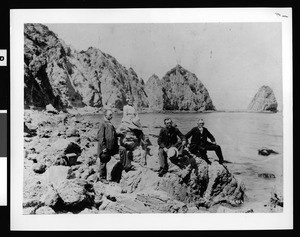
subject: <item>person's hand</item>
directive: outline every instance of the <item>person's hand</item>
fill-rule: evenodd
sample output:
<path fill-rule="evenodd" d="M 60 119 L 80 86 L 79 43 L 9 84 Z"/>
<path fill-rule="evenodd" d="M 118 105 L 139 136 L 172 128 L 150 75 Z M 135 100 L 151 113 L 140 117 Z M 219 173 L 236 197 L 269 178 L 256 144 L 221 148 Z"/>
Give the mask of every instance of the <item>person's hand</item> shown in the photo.
<path fill-rule="evenodd" d="M 166 147 L 164 148 L 163 149 L 167 154 L 168 150 Z"/>
<path fill-rule="evenodd" d="M 182 146 L 185 146 L 186 145 L 186 141 L 182 141 Z"/>
<path fill-rule="evenodd" d="M 105 147 L 102 152 L 105 153 L 107 152 L 107 149 Z"/>

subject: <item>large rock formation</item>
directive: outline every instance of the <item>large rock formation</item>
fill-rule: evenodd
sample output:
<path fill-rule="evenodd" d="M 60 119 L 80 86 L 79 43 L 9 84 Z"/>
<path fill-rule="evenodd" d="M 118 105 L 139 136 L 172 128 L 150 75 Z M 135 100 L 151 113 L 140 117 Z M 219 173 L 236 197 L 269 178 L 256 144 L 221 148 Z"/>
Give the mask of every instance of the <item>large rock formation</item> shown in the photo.
<path fill-rule="evenodd" d="M 247 110 L 261 112 L 266 111 L 277 112 L 277 106 L 278 106 L 273 90 L 268 86 L 262 86 L 256 94 L 250 103 L 247 108 Z"/>
<path fill-rule="evenodd" d="M 31 110 L 25 110 L 25 124 L 28 129 L 37 131 L 36 133 L 28 137 L 25 132 L 24 172 L 23 201 L 24 214 L 79 213 L 99 213 L 103 212 L 122 213 L 144 213 L 153 212 L 157 213 L 176 212 L 204 212 L 223 203 L 233 206 L 240 206 L 244 200 L 244 188 L 226 167 L 214 160 L 210 166 L 204 161 L 187 153 L 182 159 L 173 163 L 169 161 L 169 172 L 163 177 L 159 177 L 156 171 L 159 167 L 157 153 L 158 155 L 158 146 L 150 146 L 147 165 L 143 164 L 143 150 L 139 147 L 133 152 L 132 157 L 135 170 L 127 172 L 123 171 L 119 183 L 113 182 L 106 184 L 98 181 L 99 167 L 97 156 L 97 133 L 98 123 L 81 116 L 76 116 L 62 113 L 56 114 Z M 107 165 L 108 179 L 113 180 L 115 168 L 120 158 L 116 154 Z M 71 164 L 65 161 L 67 153 L 73 153 L 78 156 L 76 164 Z M 67 136 L 70 128 L 78 131 L 78 135 Z"/>
<path fill-rule="evenodd" d="M 29 106 L 32 105 L 43 108 L 48 104 L 52 104 L 55 108 L 66 107 L 78 107 L 87 106 L 98 107 L 109 106 L 113 108 L 122 109 L 127 95 L 133 95 L 137 108 L 144 107 L 148 107 L 148 101 L 144 89 L 143 82 L 136 74 L 132 68 L 128 70 L 117 62 L 115 58 L 102 52 L 98 49 L 90 47 L 88 50 L 79 52 L 68 46 L 44 25 L 40 24 L 24 24 L 24 42 L 25 60 L 24 64 L 25 70 L 25 105 Z"/>
<path fill-rule="evenodd" d="M 161 80 L 155 75 L 149 78 L 149 79 L 146 83 L 146 91 L 148 96 L 149 102 L 149 107 L 157 110 L 161 109 L 168 110 L 201 111 L 208 110 L 215 110 L 214 106 L 207 90 L 202 83 L 196 76 L 196 75 L 183 68 L 179 64 L 175 67 L 167 72 L 165 76 Z"/>
<path fill-rule="evenodd" d="M 122 110 L 128 95 L 133 96 L 136 109 L 150 108 L 150 110 L 191 110 L 195 111 L 210 110 L 214 109 L 211 99 L 204 85 L 199 81 L 195 75 L 189 72 L 178 65 L 167 73 L 161 81 L 155 74 L 148 79 L 146 86 L 143 81 L 132 68 L 127 69 L 123 66 L 112 56 L 103 52 L 98 49 L 91 47 L 84 51 L 79 52 L 67 45 L 45 26 L 41 24 L 24 24 L 24 53 L 25 107 L 33 106 L 45 108 L 49 103 L 58 109 L 64 108 L 93 107 L 99 108 L 104 107 L 109 107 Z"/>
<path fill-rule="evenodd" d="M 145 90 L 147 94 L 149 103 L 149 108 L 152 110 L 163 110 L 164 104 L 163 98 L 162 83 L 158 76 L 154 74 L 148 79 L 146 83 Z"/>
<path fill-rule="evenodd" d="M 179 65 L 178 65 L 165 74 L 162 80 L 163 82 L 162 91 L 163 89 L 164 110 L 192 110 L 197 111 L 210 110 L 214 110 L 214 106 L 207 90 L 199 79 L 192 73 L 183 68 Z"/>

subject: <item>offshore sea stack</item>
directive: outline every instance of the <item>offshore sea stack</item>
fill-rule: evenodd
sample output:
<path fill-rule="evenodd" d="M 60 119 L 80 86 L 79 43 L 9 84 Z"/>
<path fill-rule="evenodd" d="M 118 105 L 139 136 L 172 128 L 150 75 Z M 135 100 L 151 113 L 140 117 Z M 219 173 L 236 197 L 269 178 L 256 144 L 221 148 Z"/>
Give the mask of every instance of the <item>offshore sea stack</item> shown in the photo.
<path fill-rule="evenodd" d="M 45 26 L 41 24 L 25 24 L 24 29 L 24 41 L 25 93 L 25 107 L 33 106 L 45 108 L 46 105 L 51 104 L 56 108 L 66 108 L 90 106 L 99 108 L 106 106 L 118 109 L 122 109 L 126 101 L 126 96 L 129 95 L 133 96 L 137 107 L 148 107 L 148 102 L 143 86 L 144 82 L 140 79 L 132 68 L 128 69 L 118 63 L 116 59 L 108 54 L 104 53 L 98 49 L 91 47 L 84 51 L 79 52 L 67 45 Z"/>
<path fill-rule="evenodd" d="M 277 112 L 277 108 L 278 104 L 273 91 L 269 86 L 262 86 L 256 94 L 249 105 L 248 106 L 247 110 L 260 112 L 269 111 L 273 112 Z"/>
<path fill-rule="evenodd" d="M 190 72 L 179 65 L 176 66 L 165 74 L 161 81 L 155 74 L 146 82 L 146 90 L 149 100 L 149 107 L 153 109 L 175 110 L 186 111 L 196 111 L 215 110 L 214 106 L 207 90 L 204 86 L 202 82 L 196 77 L 196 75 Z"/>

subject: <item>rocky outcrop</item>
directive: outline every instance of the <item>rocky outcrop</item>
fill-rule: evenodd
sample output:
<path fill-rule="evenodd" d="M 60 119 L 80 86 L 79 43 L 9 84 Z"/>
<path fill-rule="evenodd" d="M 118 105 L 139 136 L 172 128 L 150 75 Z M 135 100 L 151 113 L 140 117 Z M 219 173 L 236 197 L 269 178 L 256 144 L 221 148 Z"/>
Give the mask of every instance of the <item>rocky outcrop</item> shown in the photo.
<path fill-rule="evenodd" d="M 151 76 L 146 83 L 146 91 L 148 96 L 149 102 L 149 107 L 155 110 L 159 110 L 161 109 L 165 110 L 196 111 L 215 110 L 214 106 L 207 90 L 204 86 L 202 82 L 196 77 L 196 75 L 190 72 L 179 65 L 176 66 L 165 74 L 161 81 L 156 75 Z"/>
<path fill-rule="evenodd" d="M 158 76 L 154 74 L 148 79 L 145 86 L 145 90 L 147 94 L 149 103 L 149 109 L 154 110 L 163 110 L 163 98 L 162 83 Z"/>
<path fill-rule="evenodd" d="M 25 70 L 25 106 L 33 106 L 45 108 L 46 105 L 51 104 L 56 108 L 71 107 L 80 107 L 87 106 L 98 107 L 109 106 L 113 108 L 122 109 L 127 95 L 133 95 L 137 108 L 144 107 L 148 107 L 148 102 L 144 88 L 142 79 L 139 78 L 132 68 L 127 69 L 117 62 L 115 58 L 102 52 L 98 49 L 90 47 L 85 51 L 79 52 L 67 45 L 45 26 L 41 24 L 25 24 L 24 29 L 24 44 L 25 60 L 24 64 Z"/>
<path fill-rule="evenodd" d="M 262 86 L 256 94 L 250 103 L 247 108 L 247 110 L 252 111 L 261 112 L 266 111 L 277 112 L 277 106 L 278 106 L 273 90 L 268 86 Z"/>
<path fill-rule="evenodd" d="M 87 117 L 61 113 L 56 114 L 43 111 L 25 110 L 25 130 L 33 129 L 37 133 L 29 137 L 25 136 L 23 199 L 24 214 L 79 213 L 100 213 L 104 212 L 115 213 L 181 213 L 204 212 L 221 203 L 226 203 L 231 206 L 240 206 L 244 200 L 244 187 L 232 174 L 226 167 L 213 160 L 210 166 L 203 160 L 188 153 L 180 160 L 169 162 L 169 172 L 163 177 L 158 177 L 158 147 L 150 145 L 146 165 L 143 161 L 144 151 L 139 146 L 131 155 L 135 169 L 128 172 L 123 171 L 118 182 L 112 182 L 105 184 L 99 181 L 99 159 L 97 159 L 97 134 L 99 123 L 89 121 Z M 107 165 L 107 176 L 108 180 L 114 180 L 114 173 L 120 157 L 116 154 Z M 70 163 L 66 158 L 69 153 L 77 157 L 76 163 Z M 67 132 L 70 128 L 78 131 L 79 136 L 68 136 Z"/>
<path fill-rule="evenodd" d="M 69 46 L 54 33 L 45 26 L 41 24 L 24 24 L 24 52 L 25 108 L 53 106 L 55 109 L 93 107 L 99 108 L 106 107 L 110 107 L 121 111 L 126 102 L 126 96 L 131 95 L 134 99 L 135 107 L 139 110 L 147 109 L 154 110 L 190 110 L 194 111 L 215 110 L 207 90 L 201 82 L 197 79 L 196 75 L 189 72 L 178 65 L 167 73 L 161 80 L 155 75 L 149 78 L 146 84 L 136 73 L 132 68 L 127 69 L 123 66 L 112 56 L 92 47 L 80 52 Z M 51 111 L 56 111 L 51 108 Z"/>

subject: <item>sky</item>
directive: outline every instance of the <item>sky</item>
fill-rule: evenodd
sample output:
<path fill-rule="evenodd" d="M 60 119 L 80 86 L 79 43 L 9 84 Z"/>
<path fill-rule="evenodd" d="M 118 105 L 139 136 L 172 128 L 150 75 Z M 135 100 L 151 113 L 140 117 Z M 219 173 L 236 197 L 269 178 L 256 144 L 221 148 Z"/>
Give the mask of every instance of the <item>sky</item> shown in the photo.
<path fill-rule="evenodd" d="M 266 23 L 251 22 L 253 23 L 165 23 L 83 24 L 46 24 L 60 39 L 77 50 L 85 50 L 90 46 L 98 48 L 103 52 L 110 54 L 120 63 L 127 68 L 132 67 L 141 78 L 145 81 L 155 73 L 160 79 L 171 69 L 178 64 L 196 75 L 207 89 L 217 110 L 245 110 L 261 86 L 266 85 L 270 86 L 273 90 L 278 103 L 278 109 L 282 110 L 282 36 L 281 23 L 270 22 Z"/>

